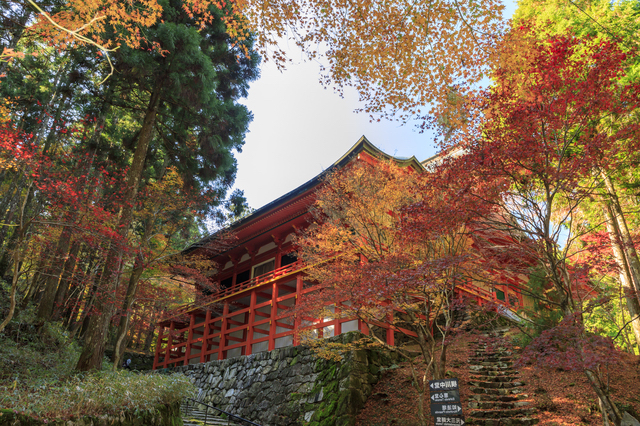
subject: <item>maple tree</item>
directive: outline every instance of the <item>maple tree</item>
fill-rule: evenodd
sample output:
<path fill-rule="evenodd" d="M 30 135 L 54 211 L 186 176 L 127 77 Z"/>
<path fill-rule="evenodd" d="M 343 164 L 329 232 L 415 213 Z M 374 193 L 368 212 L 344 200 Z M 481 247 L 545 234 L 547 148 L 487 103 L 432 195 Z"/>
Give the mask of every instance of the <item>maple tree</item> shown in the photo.
<path fill-rule="evenodd" d="M 593 228 L 599 223 L 608 235 L 608 241 L 596 243 L 597 238 L 591 238 L 588 250 L 601 250 L 608 246 L 609 257 L 615 260 L 617 271 L 611 271 L 609 275 L 618 277 L 619 285 L 624 289 L 627 307 L 631 318 L 631 325 L 636 345 L 640 350 L 640 304 L 636 296 L 640 293 L 640 260 L 635 247 L 634 222 L 638 221 L 634 212 L 636 208 L 635 197 L 629 190 L 636 185 L 637 179 L 634 165 L 637 160 L 633 149 L 623 148 L 625 155 L 616 159 L 617 167 L 606 170 L 600 169 L 601 185 L 600 193 L 582 204 L 580 208 L 582 215 L 581 220 L 575 221 L 577 227 L 586 221 Z M 540 39 L 563 32 L 570 28 L 573 33 L 580 36 L 587 36 L 616 43 L 621 50 L 630 55 L 622 65 L 626 71 L 618 79 L 620 85 L 635 84 L 639 81 L 640 60 L 634 53 L 638 47 L 636 37 L 638 26 L 634 18 L 636 3 L 629 1 L 611 3 L 602 1 L 591 1 L 578 3 L 552 0 L 554 1 L 530 1 L 521 3 L 514 17 L 514 25 L 528 21 Z M 615 118 L 614 122 L 626 121 L 637 121 L 635 113 Z M 611 119 L 605 117 L 601 126 L 612 127 Z"/>
<path fill-rule="evenodd" d="M 347 318 L 359 320 L 368 331 L 365 340 L 395 352 L 410 361 L 420 397 L 419 410 L 422 421 L 426 424 L 423 405 L 427 397 L 428 378 L 444 378 L 446 367 L 446 352 L 450 339 L 458 331 L 459 319 L 455 314 L 464 306 L 455 294 L 456 287 L 467 279 L 474 267 L 473 256 L 469 253 L 470 240 L 464 230 L 464 217 L 448 214 L 449 207 L 435 191 L 428 194 L 419 191 L 417 183 L 423 179 L 423 169 L 404 168 L 383 159 L 359 159 L 329 176 L 316 194 L 316 201 L 312 210 L 314 222 L 297 241 L 299 254 L 308 266 L 308 278 L 318 283 L 320 289 L 306 295 L 296 308 L 304 326 L 308 318 Z M 407 209 L 420 207 L 423 216 L 418 217 Z M 390 333 L 395 336 L 395 345 L 389 338 Z"/>
<path fill-rule="evenodd" d="M 500 245 L 490 244 L 478 247 L 489 263 L 521 275 L 540 274 L 536 278 L 548 283 L 546 291 L 538 295 L 548 306 L 559 310 L 564 318 L 559 325 L 533 342 L 543 346 L 555 345 L 549 335 L 571 337 L 555 355 L 564 357 L 586 375 L 601 404 L 605 418 L 620 424 L 621 414 L 610 398 L 600 365 L 612 354 L 613 345 L 601 343 L 607 339 L 592 339 L 584 326 L 584 315 L 594 303 L 595 289 L 590 282 L 597 270 L 590 265 L 575 263 L 578 252 L 576 241 L 589 230 L 573 227 L 581 204 L 598 191 L 602 171 L 616 169 L 616 158 L 624 158 L 626 150 L 634 150 L 640 128 L 636 122 L 617 118 L 628 116 L 640 106 L 637 86 L 617 84 L 625 72 L 625 62 L 630 56 L 615 42 L 577 37 L 570 33 L 540 41 L 526 25 L 513 30 L 505 43 L 494 72 L 495 86 L 477 101 L 477 111 L 482 114 L 475 130 L 459 141 L 464 150 L 464 155 L 450 159 L 441 172 L 464 188 L 464 192 L 477 198 L 477 205 L 490 205 L 490 209 L 478 212 L 483 228 L 509 235 Z M 510 262 L 513 256 L 530 262 Z"/>
<path fill-rule="evenodd" d="M 147 30 L 148 38 L 164 45 L 172 41 L 174 54 L 137 50 L 124 45 L 113 54 L 114 65 L 120 72 L 100 87 L 94 86 L 93 67 L 100 59 L 88 58 L 82 49 L 69 50 L 60 55 L 26 55 L 11 62 L 0 88 L 4 97 L 12 99 L 8 113 L 30 138 L 38 155 L 48 155 L 55 165 L 66 153 L 89 152 L 85 161 L 68 160 L 70 164 L 82 165 L 69 183 L 69 189 L 94 188 L 94 199 L 62 199 L 54 206 L 42 191 L 27 200 L 26 210 L 55 216 L 57 221 L 28 236 L 33 260 L 22 264 L 32 267 L 22 280 L 23 304 L 36 302 L 42 320 L 64 320 L 73 333 L 89 336 L 91 322 L 108 316 L 107 328 L 111 328 L 111 316 L 105 311 L 117 312 L 126 294 L 118 283 L 116 291 L 109 285 L 128 279 L 133 289 L 137 280 L 129 273 L 134 267 L 137 244 L 145 229 L 138 222 L 146 202 L 154 203 L 153 198 L 133 194 L 166 175 L 167 168 L 177 171 L 184 188 L 197 201 L 196 214 L 183 215 L 183 229 L 170 231 L 190 239 L 200 226 L 195 218 L 205 214 L 217 215 L 235 175 L 235 162 L 231 151 L 240 149 L 250 114 L 235 100 L 246 94 L 247 82 L 255 77 L 256 55 L 236 57 L 241 45 L 250 45 L 250 39 L 236 45 L 225 35 L 220 12 L 212 13 L 217 20 L 205 28 L 196 27 L 187 14 L 179 12 L 179 2 L 163 2 L 167 20 Z M 6 173 L 1 175 L 3 188 L 7 189 L 2 198 L 4 222 L 10 222 L 18 210 L 17 194 L 24 194 L 25 182 Z M 112 189 L 98 181 L 106 172 L 116 174 L 116 169 L 128 173 L 130 184 L 135 174 L 138 180 L 115 199 Z M 15 246 L 20 234 L 4 227 L 0 232 L 2 274 L 10 264 L 10 248 Z M 81 226 L 92 219 L 113 231 L 88 244 Z M 155 122 L 143 119 L 155 87 L 161 88 Z M 89 214 L 76 206 L 82 200 L 100 205 L 109 215 L 109 219 Z M 41 39 L 23 37 L 15 43 L 26 52 L 43 48 Z M 143 133 L 152 136 L 138 152 L 135 171 L 129 166 Z M 233 194 L 232 198 L 239 207 L 244 200 L 241 194 Z M 117 251 L 117 267 L 105 267 L 105 263 L 111 263 Z M 90 344 L 85 349 L 100 351 L 103 346 Z M 183 88 L 198 85 L 189 93 Z M 174 241 L 171 245 L 173 252 L 179 249 Z"/>
<path fill-rule="evenodd" d="M 431 1 L 419 4 L 405 0 L 387 2 L 365 1 L 354 3 L 342 1 L 280 1 L 268 3 L 247 0 L 228 2 L 213 0 L 187 0 L 180 6 L 201 29 L 220 19 L 224 22 L 227 32 L 240 48 L 239 55 L 251 56 L 243 41 L 255 35 L 257 51 L 266 59 L 272 59 L 281 67 L 285 67 L 288 59 L 277 43 L 284 37 L 291 39 L 312 59 L 325 58 L 322 81 L 342 93 L 346 87 L 355 87 L 365 105 L 360 109 L 376 119 L 393 117 L 404 122 L 419 116 L 426 121 L 428 113 L 449 108 L 451 95 L 480 82 L 487 70 L 489 47 L 502 30 L 502 3 L 496 0 L 482 2 L 466 1 Z M 94 44 L 106 55 L 109 50 L 124 47 L 151 49 L 164 54 L 168 48 L 147 37 L 147 31 L 161 21 L 166 2 L 154 0 L 124 0 L 112 2 L 69 0 L 66 4 L 51 8 L 31 26 L 31 30 L 61 49 L 70 44 Z M 212 13 L 212 8 L 226 11 L 221 18 Z"/>
<path fill-rule="evenodd" d="M 11 259 L 12 274 L 11 307 L 8 317 L 3 324 L 3 328 L 14 313 L 18 280 L 26 287 L 29 282 L 28 277 L 43 268 L 42 263 L 36 268 L 34 261 L 39 255 L 44 259 L 50 259 L 60 267 L 45 274 L 44 292 L 39 305 L 39 316 L 48 319 L 53 312 L 57 300 L 59 304 L 65 299 L 68 287 L 58 286 L 58 279 L 66 273 L 63 266 L 70 267 L 68 262 L 60 262 L 59 257 L 65 257 L 69 251 L 72 233 L 75 247 L 82 245 L 95 245 L 113 237 L 113 214 L 104 208 L 113 201 L 108 197 L 97 199 L 100 189 L 110 185 L 117 187 L 117 176 L 111 175 L 103 169 L 93 176 L 82 175 L 83 169 L 76 167 L 79 162 L 89 160 L 83 153 L 68 153 L 53 159 L 41 153 L 30 134 L 25 134 L 14 128 L 10 120 L 3 124 L 2 149 L 0 167 L 5 179 L 15 182 L 16 190 L 9 196 L 18 207 L 17 214 L 8 216 L 9 221 L 3 223 L 3 229 L 15 227 L 14 233 L 17 243 L 8 254 Z M 57 249 L 47 257 L 46 249 L 51 241 L 58 238 Z M 59 247 L 62 240 L 65 247 Z M 38 205 L 33 207 L 35 198 Z M 55 286 L 50 285 L 55 279 Z M 69 283 L 63 278 L 63 283 Z"/>

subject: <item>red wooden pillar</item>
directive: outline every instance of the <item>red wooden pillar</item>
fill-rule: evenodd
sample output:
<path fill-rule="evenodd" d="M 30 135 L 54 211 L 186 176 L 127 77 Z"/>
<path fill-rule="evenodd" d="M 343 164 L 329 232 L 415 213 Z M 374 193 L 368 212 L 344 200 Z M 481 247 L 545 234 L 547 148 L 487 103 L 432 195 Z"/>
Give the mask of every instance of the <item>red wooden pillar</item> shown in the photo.
<path fill-rule="evenodd" d="M 369 335 L 369 329 L 367 323 L 363 321 L 360 319 L 358 319 L 358 329 L 365 335 Z"/>
<path fill-rule="evenodd" d="M 188 365 L 189 363 L 189 359 L 191 354 L 191 350 L 193 342 L 193 331 L 195 320 L 196 311 L 192 311 L 190 314 L 190 321 L 189 325 L 187 341 L 185 354 L 185 358 L 183 364 L 184 365 Z"/>
<path fill-rule="evenodd" d="M 255 308 L 257 297 L 256 288 L 250 292 L 250 309 L 248 315 L 248 326 L 246 330 L 246 338 L 245 355 L 252 355 L 252 348 L 254 332 L 253 331 L 253 325 L 255 321 Z"/>
<path fill-rule="evenodd" d="M 158 368 L 159 358 L 164 331 L 165 327 L 161 325 L 160 324 L 158 334 L 157 343 L 155 348 L 155 352 L 153 368 L 154 370 Z"/>
<path fill-rule="evenodd" d="M 337 302 L 334 306 L 334 319 L 336 322 L 334 328 L 334 336 L 336 336 L 342 334 L 341 326 L 340 309 L 339 305 Z"/>
<path fill-rule="evenodd" d="M 232 283 L 231 285 L 232 287 L 236 285 L 237 283 L 237 259 L 233 258 L 230 257 L 231 260 L 233 264 L 232 271 Z"/>
<path fill-rule="evenodd" d="M 303 281 L 302 274 L 299 273 L 296 277 L 296 285 L 295 306 L 297 306 L 301 301 L 303 286 Z M 301 324 L 301 319 L 298 313 L 294 319 L 294 334 L 293 345 L 296 346 L 300 344 L 299 340 L 299 331 Z"/>
<path fill-rule="evenodd" d="M 227 336 L 228 323 L 229 307 L 229 303 L 227 300 L 224 305 L 223 312 L 219 342 L 218 360 L 223 360 L 225 357 L 225 348 L 227 345 Z M 235 278 L 235 272 L 234 275 Z"/>
<path fill-rule="evenodd" d="M 277 246 L 276 254 L 275 259 L 274 269 L 277 269 L 281 267 L 282 247 L 282 240 L 281 238 L 273 237 L 274 242 Z"/>
<path fill-rule="evenodd" d="M 173 338 L 172 334 L 175 327 L 175 323 L 172 321 L 170 322 L 169 333 L 167 339 L 167 345 L 165 351 L 165 357 L 163 365 L 164 369 L 168 367 L 169 360 L 170 361 Z"/>
<path fill-rule="evenodd" d="M 207 361 L 208 356 L 206 356 L 206 353 L 209 349 L 208 339 L 209 333 L 209 327 L 210 327 L 209 323 L 211 319 L 211 310 L 207 309 L 205 318 L 201 349 L 200 358 L 200 363 L 203 363 Z"/>
<path fill-rule="evenodd" d="M 387 320 L 389 324 L 389 326 L 386 331 L 386 341 L 388 345 L 393 346 L 395 345 L 394 332 L 392 325 L 393 321 L 393 314 L 388 314 L 387 316 Z"/>
<path fill-rule="evenodd" d="M 277 329 L 276 323 L 277 311 L 278 310 L 277 305 L 277 284 L 275 281 L 272 285 L 272 298 L 271 303 L 270 324 L 268 346 L 269 351 L 275 349 L 275 336 Z"/>

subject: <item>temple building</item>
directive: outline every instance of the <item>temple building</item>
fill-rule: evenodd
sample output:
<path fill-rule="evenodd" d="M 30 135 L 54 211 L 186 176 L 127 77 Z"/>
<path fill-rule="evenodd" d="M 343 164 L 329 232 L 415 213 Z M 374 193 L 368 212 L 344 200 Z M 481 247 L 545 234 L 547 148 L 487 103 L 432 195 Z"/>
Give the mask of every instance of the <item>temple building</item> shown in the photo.
<path fill-rule="evenodd" d="M 314 194 L 326 175 L 354 161 L 375 161 L 380 158 L 391 160 L 400 165 L 424 172 L 431 158 L 421 163 L 415 158 L 395 158 L 384 153 L 369 142 L 364 136 L 329 168 L 304 184 L 232 224 L 227 230 L 234 235 L 233 243 L 224 249 L 208 254 L 208 248 L 215 238 L 215 234 L 191 246 L 186 252 L 209 257 L 218 266 L 214 279 L 220 290 L 206 297 L 206 301 L 200 299 L 176 316 L 160 322 L 153 368 L 164 368 L 230 358 L 297 344 L 296 330 L 301 326 L 300 320 L 293 317 L 291 310 L 306 293 L 314 290 L 314 284 L 305 280 L 306 265 L 297 259 L 291 242 L 296 232 L 308 226 L 311 218 L 309 210 L 315 200 Z M 479 303 L 490 301 L 503 306 L 505 311 L 524 302 L 515 282 L 505 283 L 490 287 L 468 284 L 459 288 Z M 357 319 L 321 318 L 312 323 L 321 337 L 328 337 L 355 330 L 367 331 L 366 324 Z M 393 330 L 387 330 L 387 341 L 392 344 L 395 337 Z"/>

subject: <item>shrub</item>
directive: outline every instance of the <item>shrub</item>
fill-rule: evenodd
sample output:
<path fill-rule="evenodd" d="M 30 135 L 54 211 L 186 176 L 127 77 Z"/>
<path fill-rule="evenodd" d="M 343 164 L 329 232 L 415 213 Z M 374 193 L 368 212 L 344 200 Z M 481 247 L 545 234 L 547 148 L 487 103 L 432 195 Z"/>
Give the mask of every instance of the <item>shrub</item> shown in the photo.
<path fill-rule="evenodd" d="M 154 374 L 143 374 L 127 371 L 96 371 L 88 373 L 81 373 L 74 371 L 80 352 L 79 345 L 69 338 L 61 326 L 47 323 L 38 327 L 34 326 L 33 316 L 16 317 L 0 338 L 0 406 L 32 417 L 46 419 L 66 419 L 88 415 L 116 415 L 125 410 L 150 410 L 161 404 L 170 404 L 194 395 L 195 389 L 186 376 L 179 374 L 164 375 Z"/>

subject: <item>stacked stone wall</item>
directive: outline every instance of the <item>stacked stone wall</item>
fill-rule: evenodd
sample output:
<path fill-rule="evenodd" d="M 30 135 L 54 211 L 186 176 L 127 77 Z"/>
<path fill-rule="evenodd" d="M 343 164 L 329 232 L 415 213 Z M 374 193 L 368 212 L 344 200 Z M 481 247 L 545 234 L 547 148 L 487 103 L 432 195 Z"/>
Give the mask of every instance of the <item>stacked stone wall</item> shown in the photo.
<path fill-rule="evenodd" d="M 393 357 L 382 352 L 371 350 L 360 350 L 347 352 L 341 361 L 332 361 L 318 358 L 309 347 L 299 346 L 278 349 L 266 352 L 224 360 L 179 367 L 171 370 L 184 372 L 199 390 L 198 400 L 265 426 L 341 426 L 354 425 L 356 416 L 372 391 L 372 385 L 378 381 L 384 368 L 393 363 Z M 345 342 L 358 338 L 359 333 L 353 332 L 331 339 Z"/>

